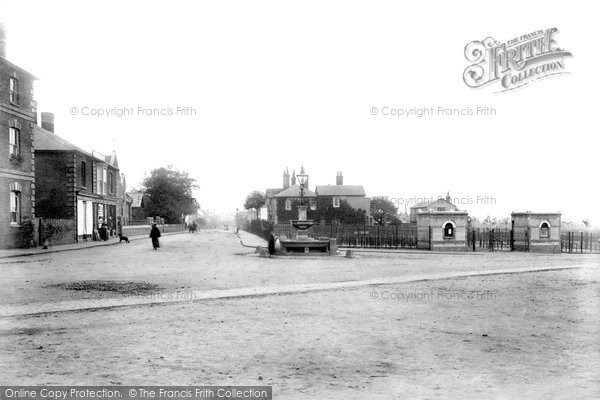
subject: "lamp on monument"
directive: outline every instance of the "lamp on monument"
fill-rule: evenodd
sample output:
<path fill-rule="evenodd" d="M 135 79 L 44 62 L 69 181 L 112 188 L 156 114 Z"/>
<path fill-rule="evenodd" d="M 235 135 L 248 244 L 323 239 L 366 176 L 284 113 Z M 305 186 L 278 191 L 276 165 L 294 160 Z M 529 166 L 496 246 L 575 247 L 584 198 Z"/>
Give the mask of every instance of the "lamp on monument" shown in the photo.
<path fill-rule="evenodd" d="M 304 173 L 300 173 L 296 175 L 296 179 L 297 178 L 300 185 L 300 186 L 304 186 L 306 184 L 308 177 L 308 175 Z"/>

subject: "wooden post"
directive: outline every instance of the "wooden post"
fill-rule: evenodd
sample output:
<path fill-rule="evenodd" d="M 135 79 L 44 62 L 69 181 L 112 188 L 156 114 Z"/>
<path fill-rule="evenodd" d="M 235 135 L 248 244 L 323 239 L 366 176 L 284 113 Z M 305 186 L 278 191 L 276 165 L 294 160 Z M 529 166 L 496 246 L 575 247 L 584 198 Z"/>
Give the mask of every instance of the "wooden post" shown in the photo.
<path fill-rule="evenodd" d="M 429 240 L 429 249 L 431 252 L 432 248 L 432 229 L 430 225 L 429 228 L 429 234 L 428 232 Z"/>

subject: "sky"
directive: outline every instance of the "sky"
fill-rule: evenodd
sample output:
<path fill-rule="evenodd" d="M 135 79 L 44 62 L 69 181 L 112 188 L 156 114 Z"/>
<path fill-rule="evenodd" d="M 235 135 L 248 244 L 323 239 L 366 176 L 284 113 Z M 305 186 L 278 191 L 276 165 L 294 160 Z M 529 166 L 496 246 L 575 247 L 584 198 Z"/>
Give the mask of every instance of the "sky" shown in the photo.
<path fill-rule="evenodd" d="M 345 184 L 363 184 L 368 196 L 388 196 L 402 211 L 420 199 L 450 194 L 458 205 L 475 216 L 509 217 L 511 211 L 560 211 L 568 221 L 588 220 L 600 226 L 598 171 L 597 93 L 600 88 L 595 11 L 593 3 L 571 5 L 550 1 L 484 3 L 478 2 L 315 1 L 293 2 L 271 1 L 0 1 L 0 20 L 7 28 L 7 58 L 37 76 L 36 96 L 39 111 L 54 112 L 56 133 L 83 148 L 109 154 L 114 148 L 129 188 L 138 187 L 152 169 L 169 165 L 188 172 L 200 185 L 195 194 L 203 208 L 230 215 L 242 206 L 248 192 L 282 186 L 282 170 L 305 167 L 312 184 L 335 184 L 336 171 L 343 171 Z M 553 26 L 559 29 L 555 41 L 574 55 L 563 60 L 568 73 L 532 82 L 520 89 L 500 93 L 492 87 L 472 88 L 463 82 L 463 72 L 470 64 L 463 55 L 466 43 L 491 36 L 501 42 Z M 439 109 L 493 108 L 495 115 L 438 114 Z M 391 116 L 392 110 L 434 107 L 434 116 Z"/>

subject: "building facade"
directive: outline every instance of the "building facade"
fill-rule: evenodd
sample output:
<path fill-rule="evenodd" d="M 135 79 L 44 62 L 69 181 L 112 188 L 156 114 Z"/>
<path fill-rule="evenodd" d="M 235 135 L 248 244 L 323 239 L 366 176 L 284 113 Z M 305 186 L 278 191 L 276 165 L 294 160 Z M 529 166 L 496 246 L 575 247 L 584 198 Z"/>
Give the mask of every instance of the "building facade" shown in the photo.
<path fill-rule="evenodd" d="M 514 242 L 513 246 L 515 251 L 523 251 L 549 253 L 561 253 L 560 235 L 561 223 L 561 213 L 545 213 L 526 211 L 528 212 L 513 212 L 511 215 L 511 222 Z"/>
<path fill-rule="evenodd" d="M 107 224 L 109 234 L 116 234 L 122 203 L 119 196 L 121 180 L 117 158 L 115 153 L 105 156 L 95 152 L 88 152 L 72 144 L 54 133 L 53 115 L 49 113 L 42 113 L 42 126 L 35 129 L 36 141 L 36 154 L 37 170 L 35 175 L 37 187 L 37 215 L 43 219 L 64 220 L 72 221 L 75 227 L 75 232 L 71 238 L 64 238 L 62 242 L 97 239 L 98 229 L 103 223 Z"/>
<path fill-rule="evenodd" d="M 437 211 L 441 212 L 446 211 L 459 211 L 458 207 L 457 207 L 452 203 L 452 199 L 448 192 L 446 198 L 440 198 L 436 200 L 430 201 L 422 202 L 410 207 L 410 223 L 417 223 L 419 213 L 426 212 Z"/>
<path fill-rule="evenodd" d="M 370 207 L 371 199 L 367 197 L 364 187 L 361 185 L 344 185 L 343 180 L 343 175 L 341 171 L 339 171 L 336 176 L 336 185 L 317 185 L 315 188 L 315 192 L 319 199 L 327 199 L 333 208 L 339 208 L 342 201 L 347 202 L 350 206 L 356 210 L 363 210 L 368 214 L 370 214 Z"/>
<path fill-rule="evenodd" d="M 29 247 L 35 245 L 36 238 L 35 211 L 35 183 L 34 179 L 35 163 L 35 157 L 33 145 L 34 128 L 37 122 L 37 112 L 33 94 L 35 76 L 15 65 L 6 59 L 4 27 L 0 25 L 0 248 Z"/>
<path fill-rule="evenodd" d="M 367 218 L 370 214 L 370 198 L 366 197 L 365 188 L 361 185 L 344 185 L 342 172 L 337 172 L 335 185 L 316 185 L 314 191 L 310 190 L 309 181 L 306 181 L 304 192 L 304 202 L 308 207 L 308 218 L 310 219 L 322 214 L 315 211 L 324 207 L 334 210 L 344 207 L 364 212 Z M 297 182 L 297 178 L 294 169 L 290 175 L 287 168 L 283 173 L 283 183 L 282 188 L 270 188 L 266 190 L 264 210 L 268 221 L 275 223 L 286 223 L 290 220 L 298 218 L 297 207 L 300 203 L 300 186 Z M 304 174 L 304 166 L 299 173 Z M 337 214 L 333 211 L 332 215 Z"/>

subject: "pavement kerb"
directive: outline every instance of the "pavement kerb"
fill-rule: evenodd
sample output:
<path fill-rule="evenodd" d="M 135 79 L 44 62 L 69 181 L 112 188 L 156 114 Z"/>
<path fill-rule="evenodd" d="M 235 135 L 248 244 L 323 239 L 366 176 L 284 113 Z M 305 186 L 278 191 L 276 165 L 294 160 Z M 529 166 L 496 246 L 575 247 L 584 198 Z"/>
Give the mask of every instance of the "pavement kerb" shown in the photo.
<path fill-rule="evenodd" d="M 52 248 L 45 250 L 37 248 L 33 251 L 30 249 L 22 249 L 23 253 L 13 254 L 8 254 L 4 255 L 0 254 L 0 259 L 20 257 L 40 255 L 68 251 L 72 251 L 88 249 L 105 246 L 117 245 L 121 243 L 117 239 L 103 242 L 98 242 L 92 245 L 85 245 L 85 243 L 95 243 L 93 242 L 86 242 L 67 244 L 65 248 Z M 128 237 L 130 241 L 135 240 L 147 239 L 148 235 L 139 235 Z M 167 236 L 185 233 L 189 231 L 178 231 L 176 232 L 170 232 L 162 233 L 162 236 Z M 18 251 L 20 250 L 15 250 L 11 249 L 11 251 Z M 62 244 L 57 246 L 63 246 Z M 75 247 L 68 247 L 73 246 Z"/>

